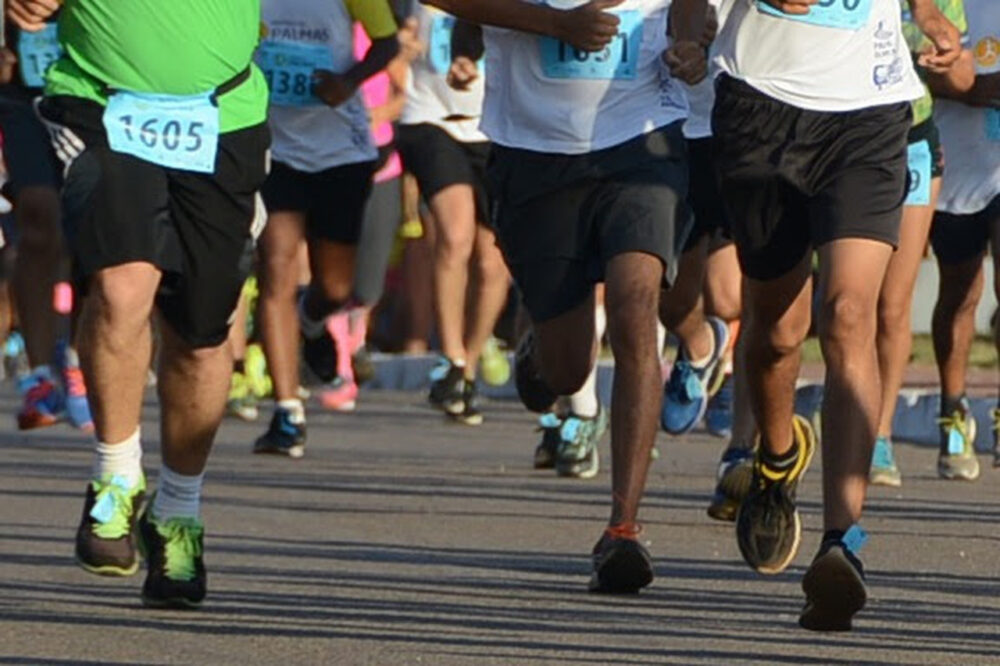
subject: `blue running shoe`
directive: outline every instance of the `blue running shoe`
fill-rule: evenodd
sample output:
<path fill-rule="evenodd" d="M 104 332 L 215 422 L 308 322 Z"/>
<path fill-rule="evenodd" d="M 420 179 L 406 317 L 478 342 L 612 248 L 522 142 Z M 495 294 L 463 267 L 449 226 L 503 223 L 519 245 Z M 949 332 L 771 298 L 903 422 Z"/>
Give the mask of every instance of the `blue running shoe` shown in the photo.
<path fill-rule="evenodd" d="M 901 484 L 901 476 L 894 459 L 892 444 L 891 440 L 886 437 L 879 436 L 876 440 L 873 452 L 869 476 L 869 482 L 874 485 L 883 485 L 898 488 Z"/>
<path fill-rule="evenodd" d="M 714 339 L 714 348 L 708 361 L 702 368 L 695 368 L 690 362 L 687 351 L 681 347 L 664 389 L 664 398 L 661 413 L 661 423 L 664 430 L 672 435 L 681 435 L 691 431 L 704 417 L 710 395 L 709 389 L 727 347 L 729 338 L 729 328 L 722 320 L 715 317 L 708 317 L 707 321 L 712 330 Z"/>
<path fill-rule="evenodd" d="M 52 378 L 50 369 L 46 365 L 36 369 L 30 374 L 19 379 L 17 383 L 17 390 L 23 398 L 22 407 L 17 415 L 19 430 L 27 430 L 51 426 L 57 423 L 64 413 L 65 409 L 65 401 L 62 392 Z"/>
<path fill-rule="evenodd" d="M 303 456 L 307 437 L 305 423 L 292 423 L 290 411 L 279 407 L 275 409 L 271 422 L 267 431 L 255 441 L 253 452 L 260 454 L 272 454 L 285 455 L 296 460 Z"/>
<path fill-rule="evenodd" d="M 722 438 L 728 439 L 732 436 L 733 406 L 734 394 L 732 373 L 727 373 L 719 390 L 708 402 L 705 417 L 706 428 L 710 434 Z"/>
<path fill-rule="evenodd" d="M 57 344 L 55 358 L 56 364 L 62 384 L 65 398 L 65 410 L 67 419 L 73 427 L 86 431 L 93 431 L 94 425 L 88 400 L 86 386 L 76 351 L 70 347 L 66 340 L 60 340 Z"/>

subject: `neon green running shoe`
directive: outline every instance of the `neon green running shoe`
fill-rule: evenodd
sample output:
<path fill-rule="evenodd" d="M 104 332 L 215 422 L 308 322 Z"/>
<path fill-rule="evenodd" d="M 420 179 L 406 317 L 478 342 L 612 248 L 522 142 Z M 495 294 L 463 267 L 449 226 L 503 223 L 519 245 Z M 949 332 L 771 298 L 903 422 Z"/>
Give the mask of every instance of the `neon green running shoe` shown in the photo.
<path fill-rule="evenodd" d="M 116 475 L 108 478 L 92 480 L 88 485 L 81 520 L 76 537 L 75 553 L 77 562 L 87 571 L 98 575 L 115 576 L 129 576 L 135 574 L 139 565 L 135 547 L 136 518 L 145 496 L 146 484 L 144 475 L 135 485 L 131 485 L 124 477 Z"/>
<path fill-rule="evenodd" d="M 142 591 L 143 603 L 148 606 L 168 608 L 198 608 L 206 596 L 207 578 L 203 560 L 203 522 L 194 518 L 173 518 L 160 522 L 153 516 L 150 508 L 144 512 L 139 521 L 139 546 L 147 562 L 148 573 Z"/>

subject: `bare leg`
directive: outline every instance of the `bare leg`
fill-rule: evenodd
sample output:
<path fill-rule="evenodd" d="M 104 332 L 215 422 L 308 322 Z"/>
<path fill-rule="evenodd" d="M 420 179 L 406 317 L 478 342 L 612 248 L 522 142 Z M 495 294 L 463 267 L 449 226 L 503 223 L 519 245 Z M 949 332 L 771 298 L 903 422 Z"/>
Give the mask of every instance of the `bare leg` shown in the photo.
<path fill-rule="evenodd" d="M 975 333 L 975 312 L 984 286 L 983 255 L 979 255 L 973 259 L 960 264 L 948 265 L 938 262 L 940 278 L 938 299 L 933 313 L 932 334 L 940 378 L 942 396 L 954 398 L 965 394 L 966 376 L 970 349 Z"/>
<path fill-rule="evenodd" d="M 475 378 L 479 358 L 486 341 L 493 332 L 506 303 L 510 284 L 510 275 L 498 246 L 493 232 L 481 225 L 477 225 L 474 257 L 476 270 L 476 276 L 470 320 L 466 328 L 464 344 L 466 363 L 466 379 Z"/>
<path fill-rule="evenodd" d="M 435 246 L 434 268 L 435 302 L 438 330 L 444 355 L 452 361 L 466 361 L 466 351 L 464 343 L 466 297 L 469 280 L 469 266 L 476 240 L 477 230 L 474 192 L 470 185 L 460 184 L 450 186 L 435 194 L 429 203 L 434 219 L 437 235 Z"/>
<path fill-rule="evenodd" d="M 660 319 L 669 331 L 675 334 L 684 348 L 692 359 L 703 359 L 712 354 L 715 344 L 712 331 L 705 319 L 705 313 L 701 296 L 705 278 L 708 242 L 706 236 L 696 245 L 683 254 L 680 261 L 677 280 L 670 290 L 662 294 L 660 308 Z"/>

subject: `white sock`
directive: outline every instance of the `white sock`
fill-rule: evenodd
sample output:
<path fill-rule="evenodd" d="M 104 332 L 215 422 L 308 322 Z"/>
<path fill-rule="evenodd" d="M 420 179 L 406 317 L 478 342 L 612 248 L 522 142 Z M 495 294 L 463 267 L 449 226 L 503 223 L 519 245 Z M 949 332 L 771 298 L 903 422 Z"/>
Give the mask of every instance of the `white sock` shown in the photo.
<path fill-rule="evenodd" d="M 568 407 L 573 414 L 585 418 L 597 417 L 600 407 L 597 391 L 596 382 L 598 367 L 595 361 L 587 378 L 580 390 L 568 397 Z M 599 343 L 603 339 L 607 323 L 606 310 L 604 304 L 598 304 L 595 309 L 595 337 Z"/>
<path fill-rule="evenodd" d="M 697 369 L 702 369 L 706 367 L 712 359 L 715 352 L 714 348 L 716 343 L 714 330 L 710 324 L 707 321 L 705 325 L 708 330 L 709 335 L 713 341 L 713 350 L 702 359 L 693 359 L 689 357 L 689 362 L 691 366 Z"/>
<path fill-rule="evenodd" d="M 302 400 L 296 398 L 294 399 L 282 400 L 277 402 L 277 407 L 289 413 L 289 421 L 294 424 L 301 424 L 305 423 L 305 412 Z"/>
<path fill-rule="evenodd" d="M 322 336 L 327 334 L 325 318 L 316 321 L 309 317 L 305 310 L 303 297 L 298 304 L 298 312 L 300 323 L 300 329 L 304 337 L 310 340 L 315 340 Z"/>
<path fill-rule="evenodd" d="M 160 472 L 158 485 L 152 509 L 153 516 L 159 521 L 164 521 L 173 518 L 198 518 L 200 514 L 200 499 L 204 473 L 192 476 L 184 475 L 175 472 L 163 465 Z"/>
<path fill-rule="evenodd" d="M 93 467 L 93 477 L 97 479 L 104 479 L 116 476 L 120 476 L 127 480 L 130 486 L 135 486 L 142 477 L 142 451 L 140 439 L 141 429 L 137 429 L 134 434 L 122 442 L 112 444 L 104 442 L 97 442 Z"/>
<path fill-rule="evenodd" d="M 666 327 L 657 318 L 657 344 L 658 356 L 662 357 L 664 353 L 667 333 Z"/>

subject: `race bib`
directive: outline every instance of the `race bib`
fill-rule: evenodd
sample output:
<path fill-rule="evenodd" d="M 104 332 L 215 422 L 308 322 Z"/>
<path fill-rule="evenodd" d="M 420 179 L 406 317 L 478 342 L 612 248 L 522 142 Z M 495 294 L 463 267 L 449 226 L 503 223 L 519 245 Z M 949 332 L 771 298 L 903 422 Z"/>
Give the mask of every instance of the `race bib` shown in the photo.
<path fill-rule="evenodd" d="M 992 141 L 996 141 L 1000 142 L 1000 109 L 991 108 L 985 110 L 985 130 L 987 138 Z"/>
<path fill-rule="evenodd" d="M 22 31 L 19 38 L 18 51 L 18 58 L 22 80 L 27 87 L 37 88 L 45 86 L 44 75 L 49 66 L 59 59 L 63 52 L 58 41 L 58 29 L 56 24 L 52 23 L 45 26 L 41 31 L 35 32 Z"/>
<path fill-rule="evenodd" d="M 924 140 L 908 146 L 909 189 L 905 204 L 909 206 L 926 206 L 931 204 L 931 187 L 933 156 L 928 141 Z"/>
<path fill-rule="evenodd" d="M 439 74 L 444 74 L 449 71 L 451 63 L 451 39 L 452 31 L 456 22 L 455 18 L 451 16 L 435 16 L 432 21 L 430 30 L 428 52 L 428 61 L 433 71 Z"/>
<path fill-rule="evenodd" d="M 313 45 L 290 42 L 267 41 L 261 43 L 256 53 L 255 60 L 265 77 L 269 86 L 271 104 L 282 106 L 300 106 L 321 105 L 324 103 L 313 93 L 313 75 L 316 69 L 334 70 L 333 59 L 328 47 L 321 45 Z"/>
<path fill-rule="evenodd" d="M 110 96 L 103 118 L 110 148 L 117 152 L 132 155 L 146 161 L 169 168 L 204 173 L 214 173 L 219 137 L 219 111 L 212 99 L 212 93 L 193 96 L 178 96 L 119 92 Z"/>
<path fill-rule="evenodd" d="M 764 13 L 779 17 L 825 27 L 851 30 L 856 31 L 867 25 L 872 9 L 873 0 L 821 0 L 816 4 L 811 6 L 808 13 L 803 15 L 789 14 L 781 11 L 761 0 L 757 0 L 758 9 Z"/>
<path fill-rule="evenodd" d="M 543 73 L 547 78 L 558 79 L 635 79 L 642 40 L 643 20 L 642 13 L 636 10 L 612 12 L 620 18 L 618 35 L 600 52 L 590 52 L 579 50 L 564 42 L 548 37 L 540 37 L 540 55 Z"/>

